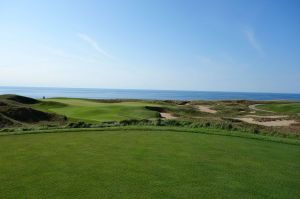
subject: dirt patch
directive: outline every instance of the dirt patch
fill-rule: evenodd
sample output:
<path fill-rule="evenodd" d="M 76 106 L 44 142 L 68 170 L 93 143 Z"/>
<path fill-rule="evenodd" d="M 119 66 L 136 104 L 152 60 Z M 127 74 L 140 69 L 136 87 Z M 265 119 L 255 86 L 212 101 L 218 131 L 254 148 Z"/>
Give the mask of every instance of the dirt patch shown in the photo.
<path fill-rule="evenodd" d="M 258 121 L 254 119 L 256 118 L 250 117 L 241 117 L 239 118 L 233 118 L 247 123 L 260 125 L 265 126 L 275 126 L 273 127 L 279 126 L 277 127 L 282 126 L 290 126 L 292 124 L 298 123 L 294 120 L 290 120 L 284 119 L 280 120 L 276 119 L 278 120 L 266 121 Z M 272 119 L 274 119 L 273 117 Z"/>
<path fill-rule="evenodd" d="M 161 112 L 160 115 L 161 118 L 170 119 L 175 119 L 178 118 L 174 116 L 170 113 Z"/>
<path fill-rule="evenodd" d="M 198 105 L 197 107 L 200 111 L 208 113 L 213 113 L 213 114 L 217 113 L 217 111 L 212 109 L 211 108 L 211 107 L 203 105 Z"/>

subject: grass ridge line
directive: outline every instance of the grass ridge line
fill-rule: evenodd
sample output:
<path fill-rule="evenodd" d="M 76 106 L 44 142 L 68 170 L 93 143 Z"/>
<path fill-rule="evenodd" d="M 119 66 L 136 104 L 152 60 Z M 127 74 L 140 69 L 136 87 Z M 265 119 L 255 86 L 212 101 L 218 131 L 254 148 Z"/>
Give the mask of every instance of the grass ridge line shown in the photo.
<path fill-rule="evenodd" d="M 236 137 L 263 141 L 267 141 L 285 144 L 297 145 L 300 146 L 300 140 L 296 139 L 277 137 L 265 135 L 259 135 L 250 133 L 242 132 L 236 132 L 226 130 L 218 129 L 204 128 L 200 129 L 196 129 L 180 127 L 164 127 L 142 126 L 144 127 L 138 126 L 129 126 L 125 127 L 124 126 L 120 127 L 114 127 L 92 128 L 82 128 L 56 129 L 38 130 L 28 131 L 24 131 L 4 132 L 0 133 L 0 136 L 24 135 L 31 134 L 54 133 L 62 133 L 77 132 L 86 131 L 84 132 L 93 131 L 128 131 L 132 130 L 151 131 L 169 131 L 178 132 L 193 133 L 197 133 L 209 135 L 226 136 Z"/>

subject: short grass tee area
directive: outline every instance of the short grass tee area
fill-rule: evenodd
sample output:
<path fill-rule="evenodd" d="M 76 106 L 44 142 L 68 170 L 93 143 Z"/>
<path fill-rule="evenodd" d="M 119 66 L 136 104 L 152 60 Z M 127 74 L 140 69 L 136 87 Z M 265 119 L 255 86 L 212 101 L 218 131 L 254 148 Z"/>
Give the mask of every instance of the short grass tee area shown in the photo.
<path fill-rule="evenodd" d="M 28 134 L 20 135 L 6 135 L 0 136 L 0 198 L 119 198 L 232 198 L 276 198 L 280 199 L 299 198 L 300 194 L 300 146 L 295 144 L 279 143 L 269 141 L 237 137 L 176 131 L 142 130 L 128 130 L 116 129 L 112 131 L 88 131 Z"/>

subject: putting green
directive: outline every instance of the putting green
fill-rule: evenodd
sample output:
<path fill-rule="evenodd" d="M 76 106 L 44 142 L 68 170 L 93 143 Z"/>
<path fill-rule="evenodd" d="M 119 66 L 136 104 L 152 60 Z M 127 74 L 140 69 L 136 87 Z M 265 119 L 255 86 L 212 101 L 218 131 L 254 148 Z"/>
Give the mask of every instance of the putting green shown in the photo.
<path fill-rule="evenodd" d="M 55 102 L 64 103 L 59 105 L 55 104 L 39 104 L 35 105 L 35 108 L 39 109 L 53 112 L 64 115 L 72 119 L 77 119 L 86 121 L 91 122 L 116 121 L 124 120 L 129 119 L 146 119 L 155 118 L 158 116 L 157 112 L 146 109 L 145 106 L 150 105 L 149 103 L 143 102 L 123 102 L 111 103 L 99 102 L 90 100 L 82 99 L 60 98 L 54 99 L 49 99 L 43 101 L 45 102 Z M 65 104 L 65 106 L 62 105 Z"/>
<path fill-rule="evenodd" d="M 120 130 L 111 131 L 88 131 L 32 134 L 0 136 L 0 198 L 226 198 L 230 199 L 235 198 L 299 198 L 300 192 L 300 146 L 253 139 L 216 135 L 210 135 L 197 133 L 151 130 Z"/>

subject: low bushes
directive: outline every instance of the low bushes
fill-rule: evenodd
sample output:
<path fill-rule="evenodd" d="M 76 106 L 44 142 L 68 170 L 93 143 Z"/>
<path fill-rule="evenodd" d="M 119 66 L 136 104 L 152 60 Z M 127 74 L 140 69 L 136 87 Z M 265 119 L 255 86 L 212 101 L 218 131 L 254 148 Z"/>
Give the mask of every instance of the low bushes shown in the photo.
<path fill-rule="evenodd" d="M 84 128 L 101 128 L 112 127 L 133 126 L 157 126 L 174 127 L 197 128 L 206 128 L 225 130 L 230 131 L 234 131 L 245 132 L 255 134 L 270 135 L 283 137 L 298 138 L 300 137 L 300 134 L 285 133 L 281 133 L 275 129 L 267 129 L 260 127 L 256 125 L 240 125 L 240 123 L 234 123 L 227 121 L 201 121 L 167 120 L 159 118 L 157 119 L 148 119 L 136 120 L 136 119 L 117 121 L 112 121 L 102 122 L 97 124 L 93 124 L 87 123 L 82 121 L 69 123 L 68 125 L 63 127 L 51 126 L 47 125 L 39 128 L 30 127 L 24 128 L 6 128 L 0 129 L 0 132 L 24 131 L 39 130 L 55 129 Z"/>
<path fill-rule="evenodd" d="M 73 128 L 87 128 L 91 127 L 91 124 L 89 124 L 81 121 L 80 122 L 72 123 L 68 123 L 70 124 L 66 127 Z"/>
<path fill-rule="evenodd" d="M 209 128 L 207 127 L 216 128 L 230 130 L 237 130 L 237 128 L 233 126 L 234 125 L 229 122 L 207 122 L 209 121 L 198 122 L 174 120 L 166 120 L 162 119 L 158 118 L 160 119 L 149 119 L 135 120 L 137 119 L 124 120 L 117 122 L 116 121 L 104 122 L 96 124 L 90 124 L 83 122 L 71 123 L 66 127 L 73 128 L 90 128 L 88 127 L 94 128 L 122 126 L 168 126 L 179 127 L 200 128 Z"/>

